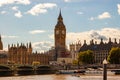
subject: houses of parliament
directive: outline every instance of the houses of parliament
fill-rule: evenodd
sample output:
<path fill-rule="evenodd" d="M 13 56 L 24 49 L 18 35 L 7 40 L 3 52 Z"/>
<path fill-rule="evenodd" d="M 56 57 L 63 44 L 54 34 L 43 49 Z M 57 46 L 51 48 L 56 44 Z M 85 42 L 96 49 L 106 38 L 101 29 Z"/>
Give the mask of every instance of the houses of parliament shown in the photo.
<path fill-rule="evenodd" d="M 48 64 L 53 61 L 56 61 L 58 63 L 62 63 L 64 61 L 66 63 L 71 63 L 74 61 L 72 60 L 77 60 L 78 54 L 79 52 L 88 50 L 92 50 L 94 53 L 94 61 L 93 63 L 101 64 L 103 60 L 104 59 L 108 56 L 109 52 L 110 51 L 112 47 L 120 47 L 120 39 L 118 44 L 115 38 L 114 42 L 111 41 L 111 39 L 110 37 L 108 43 L 104 43 L 103 39 L 101 37 L 101 40 L 99 44 L 96 44 L 98 43 L 93 41 L 95 40 L 91 40 L 89 46 L 86 42 L 86 39 L 83 44 L 83 46 L 80 41 L 79 41 L 74 44 L 73 43 L 69 45 L 69 48 L 71 49 L 67 49 L 66 44 L 66 28 L 64 24 L 62 15 L 60 10 L 59 16 L 58 14 L 57 24 L 55 25 L 54 32 L 54 48 L 52 48 L 48 51 L 43 53 L 39 53 L 37 52 L 33 53 L 32 43 L 30 42 L 26 44 L 20 43 L 22 44 L 8 44 L 8 51 L 4 51 L 3 49 L 3 45 L 1 37 L 0 35 L 0 64 L 6 64 L 10 63 L 19 64 L 33 64 L 33 62 L 39 62 L 41 64 Z"/>

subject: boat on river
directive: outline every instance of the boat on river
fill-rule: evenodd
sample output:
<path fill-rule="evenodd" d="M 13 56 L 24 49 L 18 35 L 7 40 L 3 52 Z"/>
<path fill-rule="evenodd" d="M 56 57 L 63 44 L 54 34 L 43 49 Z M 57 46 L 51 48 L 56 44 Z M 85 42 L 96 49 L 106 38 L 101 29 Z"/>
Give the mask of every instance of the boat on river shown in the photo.
<path fill-rule="evenodd" d="M 86 72 L 83 70 L 60 70 L 55 73 L 57 74 L 73 74 L 77 73 L 84 74 Z"/>
<path fill-rule="evenodd" d="M 60 70 L 56 73 L 61 74 L 73 74 L 74 72 L 74 70 Z"/>

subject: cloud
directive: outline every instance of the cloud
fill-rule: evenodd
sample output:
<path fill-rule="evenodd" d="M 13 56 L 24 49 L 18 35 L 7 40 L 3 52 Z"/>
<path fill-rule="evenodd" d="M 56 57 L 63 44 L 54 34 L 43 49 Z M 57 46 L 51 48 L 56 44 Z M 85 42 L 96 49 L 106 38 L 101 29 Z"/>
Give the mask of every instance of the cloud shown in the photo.
<path fill-rule="evenodd" d="M 53 43 L 49 41 L 41 41 L 39 42 L 35 42 L 32 44 L 32 48 L 33 47 L 35 51 L 41 52 L 48 51 L 51 47 L 52 45 L 53 47 Z"/>
<path fill-rule="evenodd" d="M 12 6 L 12 10 L 17 11 L 18 11 L 18 7 L 16 6 L 14 6 L 13 8 Z"/>
<path fill-rule="evenodd" d="M 93 17 L 91 17 L 90 20 L 95 20 L 95 18 Z"/>
<path fill-rule="evenodd" d="M 120 4 L 118 4 L 117 6 L 118 8 L 118 12 L 120 16 Z"/>
<path fill-rule="evenodd" d="M 99 18 L 97 19 L 102 19 L 111 18 L 111 16 L 109 12 L 105 12 L 103 13 L 97 17 Z"/>
<path fill-rule="evenodd" d="M 109 12 L 103 12 L 103 13 L 99 15 L 96 17 L 91 17 L 89 20 L 102 19 L 112 18 L 111 17 L 111 16 Z"/>
<path fill-rule="evenodd" d="M 63 0 L 66 2 L 70 2 L 72 0 Z"/>
<path fill-rule="evenodd" d="M 4 11 L 1 11 L 0 14 L 6 14 L 8 12 Z"/>
<path fill-rule="evenodd" d="M 79 14 L 81 15 L 85 13 L 79 11 L 79 12 L 76 13 Z"/>
<path fill-rule="evenodd" d="M 8 39 L 12 38 L 10 39 L 18 38 L 18 36 L 14 36 L 2 35 L 2 38 L 10 38 Z"/>
<path fill-rule="evenodd" d="M 5 5 L 12 4 L 20 4 L 27 5 L 31 3 L 30 0 L 0 0 L 0 7 Z"/>
<path fill-rule="evenodd" d="M 17 18 L 21 18 L 23 16 L 21 12 L 19 10 L 18 12 L 14 14 Z"/>
<path fill-rule="evenodd" d="M 41 13 L 46 13 L 48 8 L 52 8 L 58 6 L 54 3 L 44 3 L 42 4 L 38 4 L 33 7 L 33 8 L 28 11 L 27 12 L 27 13 L 35 16 L 40 14 Z"/>
<path fill-rule="evenodd" d="M 79 2 L 88 1 L 92 1 L 90 0 L 64 0 L 64 2 Z"/>
<path fill-rule="evenodd" d="M 14 14 L 15 17 L 20 18 L 23 16 L 20 10 L 18 10 L 18 6 L 13 6 L 12 9 L 14 11 L 16 11 Z"/>
<path fill-rule="evenodd" d="M 104 28 L 100 30 L 92 30 L 78 33 L 70 32 L 72 33 L 67 33 L 67 40 L 65 40 L 69 42 L 68 43 L 74 42 L 78 40 L 81 40 L 82 44 L 84 40 L 88 40 L 87 41 L 88 44 L 90 40 L 93 39 L 96 41 L 100 42 L 100 40 L 102 37 L 104 41 L 107 41 L 110 36 L 112 39 L 118 38 L 117 39 L 117 40 L 120 39 L 120 33 L 119 35 L 120 29 L 120 28 Z"/>
<path fill-rule="evenodd" d="M 32 30 L 34 31 L 29 31 L 30 34 L 35 34 L 44 33 L 46 31 L 42 30 Z"/>
<path fill-rule="evenodd" d="M 85 39 L 87 42 L 87 44 L 90 44 L 90 42 L 93 38 L 95 42 L 96 40 L 98 44 L 100 43 L 101 39 L 101 38 L 105 41 L 103 42 L 108 42 L 108 39 L 111 38 L 114 43 L 114 40 L 116 37 L 117 41 L 118 42 L 119 42 L 120 36 L 119 32 L 120 34 L 120 28 L 102 28 L 104 29 L 96 30 L 91 30 L 83 32 L 77 32 L 79 33 L 73 32 L 68 32 L 66 36 L 66 43 L 67 41 L 66 45 L 68 45 L 72 43 L 76 43 L 74 42 L 80 41 L 82 45 L 83 44 Z M 53 42 L 47 41 L 43 41 L 41 42 L 37 42 L 33 43 L 33 49 L 34 47 L 36 51 L 37 50 L 40 52 L 46 51 L 50 49 L 54 44 Z M 54 34 L 50 35 L 49 34 L 49 38 L 54 39 Z"/>
<path fill-rule="evenodd" d="M 66 38 L 67 45 L 71 43 L 73 43 L 79 40 L 82 42 L 83 45 L 84 40 L 87 40 L 88 45 L 89 44 L 91 39 L 93 39 L 99 43 L 101 38 L 103 38 L 103 39 L 105 42 L 108 41 L 109 36 L 110 37 L 113 39 L 117 38 L 115 39 L 119 40 L 120 38 L 120 33 L 119 35 L 120 31 L 120 28 L 104 28 L 100 30 L 91 30 L 83 32 L 77 32 L 79 33 L 73 32 L 71 32 L 67 33 Z M 50 39 L 54 39 L 54 35 L 52 35 L 48 37 L 52 38 Z"/>

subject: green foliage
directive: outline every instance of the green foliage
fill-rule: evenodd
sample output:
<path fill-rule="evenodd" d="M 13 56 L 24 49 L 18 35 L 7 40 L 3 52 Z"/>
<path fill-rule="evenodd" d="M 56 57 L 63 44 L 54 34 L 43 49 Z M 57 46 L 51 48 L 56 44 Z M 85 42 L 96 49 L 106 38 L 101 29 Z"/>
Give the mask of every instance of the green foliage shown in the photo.
<path fill-rule="evenodd" d="M 75 65 L 78 65 L 78 60 L 73 60 L 73 64 Z"/>
<path fill-rule="evenodd" d="M 112 64 L 120 64 L 120 48 L 112 48 L 108 56 L 107 60 Z"/>
<path fill-rule="evenodd" d="M 34 66 L 40 65 L 40 62 L 38 61 L 33 61 L 32 64 Z"/>
<path fill-rule="evenodd" d="M 81 52 L 78 54 L 78 61 L 83 64 L 92 64 L 94 59 L 93 51 L 89 50 Z"/>

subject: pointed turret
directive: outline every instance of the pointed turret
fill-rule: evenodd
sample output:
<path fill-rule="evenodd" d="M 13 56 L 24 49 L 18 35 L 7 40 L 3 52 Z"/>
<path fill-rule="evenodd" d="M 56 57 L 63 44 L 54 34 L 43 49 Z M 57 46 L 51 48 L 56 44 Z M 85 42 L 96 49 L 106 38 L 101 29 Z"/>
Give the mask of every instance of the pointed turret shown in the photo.
<path fill-rule="evenodd" d="M 3 44 L 1 38 L 1 34 L 0 36 L 0 50 L 3 50 Z"/>
<path fill-rule="evenodd" d="M 101 40 L 100 44 L 105 44 L 103 42 L 103 38 L 101 38 Z"/>
<path fill-rule="evenodd" d="M 19 43 L 17 43 L 17 49 L 19 47 Z"/>
<path fill-rule="evenodd" d="M 117 44 L 117 41 L 115 37 L 114 43 Z"/>
<path fill-rule="evenodd" d="M 109 38 L 109 42 L 111 42 L 111 38 Z"/>
<path fill-rule="evenodd" d="M 27 49 L 28 54 L 31 54 L 32 52 L 32 46 L 30 41 L 29 46 L 27 43 L 28 48 Z"/>
<path fill-rule="evenodd" d="M 107 43 L 112 44 L 111 38 L 109 38 L 109 42 Z"/>
<path fill-rule="evenodd" d="M 29 48 L 32 48 L 31 43 L 30 41 L 29 46 Z"/>
<path fill-rule="evenodd" d="M 95 41 L 95 44 L 97 44 L 97 41 Z"/>
<path fill-rule="evenodd" d="M 84 45 L 86 45 L 86 40 L 84 40 Z"/>
<path fill-rule="evenodd" d="M 63 19 L 61 13 L 61 8 L 60 11 L 58 18 L 58 21 L 63 21 Z"/>
<path fill-rule="evenodd" d="M 56 29 L 63 28 L 65 28 L 66 30 L 65 26 L 63 22 L 63 16 L 62 18 L 61 9 L 58 17 L 58 20 L 56 25 Z"/>
<path fill-rule="evenodd" d="M 1 34 L 0 36 L 0 41 L 1 39 Z"/>
<path fill-rule="evenodd" d="M 94 40 L 93 39 L 90 41 L 90 45 L 94 45 Z"/>
<path fill-rule="evenodd" d="M 12 46 L 13 48 L 13 43 Z"/>
<path fill-rule="evenodd" d="M 28 43 L 26 44 L 27 48 L 29 48 L 28 45 Z"/>

